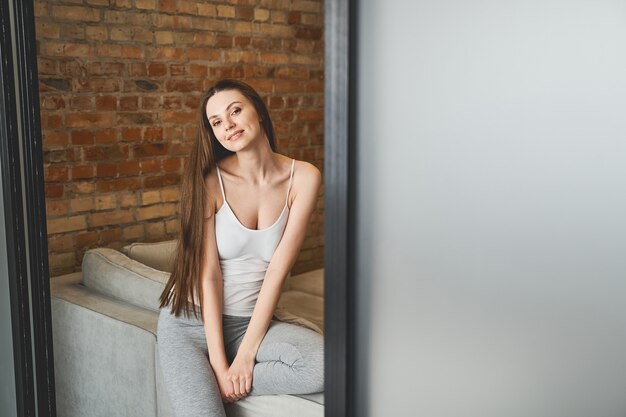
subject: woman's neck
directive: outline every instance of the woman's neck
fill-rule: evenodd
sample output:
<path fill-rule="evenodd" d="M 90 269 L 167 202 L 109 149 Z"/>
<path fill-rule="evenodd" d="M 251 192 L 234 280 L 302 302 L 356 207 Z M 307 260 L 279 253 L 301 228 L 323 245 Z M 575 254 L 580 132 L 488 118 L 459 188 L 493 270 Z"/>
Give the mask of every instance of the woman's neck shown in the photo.
<path fill-rule="evenodd" d="M 250 182 L 256 184 L 266 183 L 279 168 L 279 162 L 277 156 L 272 150 L 267 141 L 258 141 L 261 142 L 260 146 L 254 148 L 242 150 L 234 154 L 231 167 L 233 173 L 243 178 L 246 182 Z"/>

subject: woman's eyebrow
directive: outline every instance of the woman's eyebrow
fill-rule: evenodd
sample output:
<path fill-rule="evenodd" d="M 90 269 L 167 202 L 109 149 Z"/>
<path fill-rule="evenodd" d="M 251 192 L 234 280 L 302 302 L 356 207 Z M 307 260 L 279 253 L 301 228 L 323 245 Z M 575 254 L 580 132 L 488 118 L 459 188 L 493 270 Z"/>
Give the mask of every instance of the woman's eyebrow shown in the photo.
<path fill-rule="evenodd" d="M 241 104 L 243 103 L 239 101 L 234 101 L 227 106 L 226 111 L 228 111 L 233 105 L 238 103 Z M 214 118 L 218 117 L 218 115 L 213 115 L 208 118 L 208 120 L 210 120 Z"/>

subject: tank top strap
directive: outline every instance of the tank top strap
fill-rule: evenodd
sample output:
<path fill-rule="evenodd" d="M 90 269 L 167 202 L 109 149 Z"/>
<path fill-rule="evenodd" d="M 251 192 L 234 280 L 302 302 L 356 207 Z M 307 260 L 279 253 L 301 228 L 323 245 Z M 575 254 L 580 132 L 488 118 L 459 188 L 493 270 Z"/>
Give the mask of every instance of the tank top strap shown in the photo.
<path fill-rule="evenodd" d="M 216 171 L 222 194 L 224 202 L 226 202 L 226 200 L 224 188 L 222 179 L 219 167 L 218 167 L 216 163 Z"/>
<path fill-rule="evenodd" d="M 287 203 L 288 201 L 289 195 L 292 185 L 292 180 L 294 172 L 295 160 L 296 159 L 292 159 L 291 170 L 290 176 L 287 193 Z"/>

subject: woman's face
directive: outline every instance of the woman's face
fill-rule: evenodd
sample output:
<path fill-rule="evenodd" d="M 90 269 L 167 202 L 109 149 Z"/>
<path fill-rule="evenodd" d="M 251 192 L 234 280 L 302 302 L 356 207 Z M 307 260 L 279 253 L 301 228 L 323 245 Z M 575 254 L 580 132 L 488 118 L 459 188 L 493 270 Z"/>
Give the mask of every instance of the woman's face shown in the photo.
<path fill-rule="evenodd" d="M 218 141 L 229 151 L 236 152 L 245 148 L 251 143 L 264 136 L 264 132 L 260 123 L 259 117 L 253 104 L 242 94 L 237 90 L 227 90 L 218 92 L 207 101 L 206 112 L 210 125 Z"/>

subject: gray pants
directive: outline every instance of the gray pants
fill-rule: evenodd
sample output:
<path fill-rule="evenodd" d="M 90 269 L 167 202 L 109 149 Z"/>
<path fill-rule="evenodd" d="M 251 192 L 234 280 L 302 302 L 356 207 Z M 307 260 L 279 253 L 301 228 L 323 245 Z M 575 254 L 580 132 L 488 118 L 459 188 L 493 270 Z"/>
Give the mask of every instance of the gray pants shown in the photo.
<path fill-rule="evenodd" d="M 172 407 L 172 411 L 176 417 L 199 416 L 211 417 L 215 416 L 226 417 L 218 385 L 208 359 L 208 351 L 202 322 L 194 318 L 176 317 L 170 313 L 169 308 L 163 308 L 160 313 L 157 331 L 159 358 L 166 388 Z M 272 320 L 257 353 L 254 369 L 251 395 L 284 394 L 307 394 L 323 391 L 323 336 L 304 327 Z M 250 321 L 250 317 L 237 317 L 224 315 L 222 321 L 226 355 L 229 365 L 233 361 Z"/>

